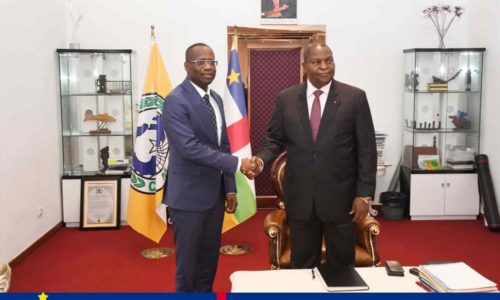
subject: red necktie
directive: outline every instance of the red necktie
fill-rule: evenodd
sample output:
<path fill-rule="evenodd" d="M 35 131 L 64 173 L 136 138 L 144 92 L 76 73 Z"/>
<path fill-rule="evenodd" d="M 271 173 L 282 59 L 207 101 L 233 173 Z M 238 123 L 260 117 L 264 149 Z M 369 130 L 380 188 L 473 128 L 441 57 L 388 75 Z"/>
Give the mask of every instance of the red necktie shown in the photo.
<path fill-rule="evenodd" d="M 315 97 L 316 98 L 314 98 L 311 110 L 310 120 L 311 130 L 314 143 L 315 142 L 316 142 L 317 135 L 319 130 L 321 117 L 321 109 L 319 96 L 323 93 L 321 90 L 317 90 L 313 93 Z"/>

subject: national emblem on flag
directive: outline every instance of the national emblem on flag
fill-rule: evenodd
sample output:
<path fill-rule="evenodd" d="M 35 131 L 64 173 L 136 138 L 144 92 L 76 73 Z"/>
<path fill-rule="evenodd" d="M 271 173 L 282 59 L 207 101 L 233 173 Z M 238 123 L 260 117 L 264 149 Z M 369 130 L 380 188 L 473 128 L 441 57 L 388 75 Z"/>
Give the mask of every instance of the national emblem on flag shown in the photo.
<path fill-rule="evenodd" d="M 133 229 L 150 239 L 158 243 L 167 229 L 166 216 L 166 208 L 162 203 L 165 184 L 167 175 L 168 159 L 168 143 L 161 116 L 165 98 L 172 89 L 171 83 L 167 73 L 156 42 L 153 42 L 145 78 L 143 92 L 138 109 L 138 119 L 136 131 L 136 139 L 134 149 L 133 166 L 131 176 L 131 184 L 127 215 L 127 222 Z"/>

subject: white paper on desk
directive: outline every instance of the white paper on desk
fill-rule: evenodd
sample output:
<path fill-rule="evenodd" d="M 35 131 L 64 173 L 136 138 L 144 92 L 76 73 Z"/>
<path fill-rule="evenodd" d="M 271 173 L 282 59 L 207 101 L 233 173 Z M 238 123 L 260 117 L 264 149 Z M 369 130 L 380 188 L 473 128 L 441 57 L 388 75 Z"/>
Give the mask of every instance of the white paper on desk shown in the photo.
<path fill-rule="evenodd" d="M 436 264 L 428 265 L 423 265 L 421 266 L 427 273 L 431 275 L 445 287 L 450 290 L 454 290 L 477 289 L 496 286 L 496 284 L 486 278 L 466 264 L 462 262 L 457 263 Z"/>
<path fill-rule="evenodd" d="M 295 292 L 299 293 L 326 292 L 320 281 L 312 277 L 311 269 L 282 269 L 278 270 L 250 271 L 237 271 L 231 274 L 230 278 L 232 285 L 231 292 L 263 292 L 267 293 L 272 292 L 284 292 L 288 293 Z"/>

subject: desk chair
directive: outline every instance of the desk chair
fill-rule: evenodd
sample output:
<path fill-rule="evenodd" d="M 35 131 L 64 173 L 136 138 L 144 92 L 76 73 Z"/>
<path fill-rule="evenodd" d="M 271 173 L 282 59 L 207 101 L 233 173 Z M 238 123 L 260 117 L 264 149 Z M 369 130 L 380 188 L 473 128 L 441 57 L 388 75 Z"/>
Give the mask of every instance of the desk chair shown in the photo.
<path fill-rule="evenodd" d="M 269 258 L 272 269 L 283 269 L 290 268 L 291 243 L 289 238 L 290 232 L 287 221 L 287 215 L 284 209 L 283 194 L 284 175 L 286 164 L 286 158 L 287 154 L 285 150 L 273 163 L 271 170 L 271 175 L 274 187 L 278 196 L 277 200 L 279 208 L 269 213 L 264 220 L 264 230 L 269 242 Z M 367 216 L 363 221 L 357 224 L 357 240 L 355 248 L 355 264 L 357 267 L 368 266 L 377 266 L 380 262 L 379 254 L 376 248 L 376 242 L 375 237 L 380 233 L 380 225 L 372 216 Z M 323 240 L 322 253 L 322 260 L 325 260 L 325 244 Z"/>

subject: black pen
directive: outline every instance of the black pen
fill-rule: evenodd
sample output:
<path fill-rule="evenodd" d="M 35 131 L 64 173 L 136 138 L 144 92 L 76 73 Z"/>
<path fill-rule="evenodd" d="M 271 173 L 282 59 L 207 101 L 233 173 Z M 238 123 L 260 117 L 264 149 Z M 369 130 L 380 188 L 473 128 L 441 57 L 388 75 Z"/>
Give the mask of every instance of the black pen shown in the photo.
<path fill-rule="evenodd" d="M 314 269 L 311 269 L 312 277 L 313 281 L 315 278 L 315 276 Z"/>

